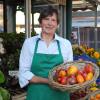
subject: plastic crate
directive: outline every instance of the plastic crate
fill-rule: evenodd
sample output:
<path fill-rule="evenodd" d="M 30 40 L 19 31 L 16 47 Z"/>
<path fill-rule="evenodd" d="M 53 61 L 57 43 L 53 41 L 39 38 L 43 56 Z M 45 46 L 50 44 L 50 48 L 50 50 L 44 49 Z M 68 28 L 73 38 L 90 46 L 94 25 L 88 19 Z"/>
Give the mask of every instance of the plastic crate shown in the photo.
<path fill-rule="evenodd" d="M 97 61 L 96 59 L 92 58 L 86 54 L 84 53 L 81 55 L 74 55 L 73 59 L 74 57 L 74 60 L 78 60 L 81 59 L 85 61 L 90 61 L 94 63 L 98 62 Z"/>

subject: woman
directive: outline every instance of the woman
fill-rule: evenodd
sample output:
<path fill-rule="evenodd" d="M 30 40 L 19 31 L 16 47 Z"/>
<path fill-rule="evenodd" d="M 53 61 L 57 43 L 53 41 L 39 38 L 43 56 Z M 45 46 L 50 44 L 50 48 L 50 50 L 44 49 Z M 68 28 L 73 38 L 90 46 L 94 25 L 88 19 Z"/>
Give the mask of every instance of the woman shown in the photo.
<path fill-rule="evenodd" d="M 20 65 L 19 72 L 19 82 L 21 87 L 26 87 L 24 86 L 28 85 L 27 98 L 26 100 L 70 100 L 69 97 L 69 93 L 63 92 L 60 91 L 52 88 L 51 87 L 49 84 L 48 79 L 48 74 L 49 70 L 53 68 L 53 67 L 62 63 L 65 61 L 71 61 L 73 60 L 73 56 L 71 44 L 69 41 L 63 38 L 58 36 L 55 32 L 57 28 L 59 23 L 58 14 L 57 10 L 51 6 L 49 6 L 45 9 L 42 9 L 44 10 L 40 13 L 39 22 L 42 30 L 40 35 L 39 35 L 26 39 L 23 45 L 20 56 L 19 67 Z"/>

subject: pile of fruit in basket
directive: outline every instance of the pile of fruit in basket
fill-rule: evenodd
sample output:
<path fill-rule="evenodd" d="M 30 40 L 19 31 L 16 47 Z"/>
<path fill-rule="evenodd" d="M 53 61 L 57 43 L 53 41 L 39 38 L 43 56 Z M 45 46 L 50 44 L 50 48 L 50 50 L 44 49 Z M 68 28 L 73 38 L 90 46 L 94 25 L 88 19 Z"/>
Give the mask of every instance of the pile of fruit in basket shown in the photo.
<path fill-rule="evenodd" d="M 92 80 L 92 79 L 94 75 L 94 70 L 92 64 L 88 64 L 90 63 L 86 64 L 85 64 L 83 68 L 79 69 L 76 65 L 70 65 L 65 68 L 58 68 L 56 69 L 54 77 L 53 77 L 56 82 L 63 85 L 67 85 L 67 84 L 71 85 L 76 84 L 80 84 L 90 80 Z"/>

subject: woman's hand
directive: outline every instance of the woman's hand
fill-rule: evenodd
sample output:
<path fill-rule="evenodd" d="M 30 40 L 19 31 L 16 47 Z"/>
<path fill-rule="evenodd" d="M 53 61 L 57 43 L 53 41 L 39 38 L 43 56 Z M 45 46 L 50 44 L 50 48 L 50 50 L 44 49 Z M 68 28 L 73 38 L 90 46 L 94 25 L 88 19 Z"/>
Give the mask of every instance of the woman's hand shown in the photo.
<path fill-rule="evenodd" d="M 33 83 L 38 83 L 49 84 L 50 87 L 54 89 L 55 89 L 55 87 L 51 85 L 51 84 L 47 78 L 45 78 L 37 76 L 33 76 L 31 80 L 28 82 Z"/>
<path fill-rule="evenodd" d="M 31 80 L 28 81 L 31 83 L 42 83 L 49 84 L 49 80 L 46 78 L 41 77 L 37 76 L 33 76 Z"/>

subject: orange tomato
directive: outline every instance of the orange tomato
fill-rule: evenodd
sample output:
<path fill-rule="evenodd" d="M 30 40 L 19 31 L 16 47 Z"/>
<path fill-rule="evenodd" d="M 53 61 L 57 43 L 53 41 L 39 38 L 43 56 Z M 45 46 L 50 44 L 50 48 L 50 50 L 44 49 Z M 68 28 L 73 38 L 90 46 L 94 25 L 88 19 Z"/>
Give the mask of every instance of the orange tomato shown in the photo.
<path fill-rule="evenodd" d="M 100 92 L 98 95 L 97 93 L 95 97 L 98 99 L 100 99 Z"/>
<path fill-rule="evenodd" d="M 93 96 L 91 96 L 89 100 L 95 100 L 95 97 Z"/>
<path fill-rule="evenodd" d="M 62 69 L 61 69 L 58 74 L 58 77 L 63 77 L 67 75 L 66 71 Z"/>
<path fill-rule="evenodd" d="M 76 77 L 78 83 L 83 83 L 85 81 L 83 76 L 80 74 L 79 73 Z"/>

